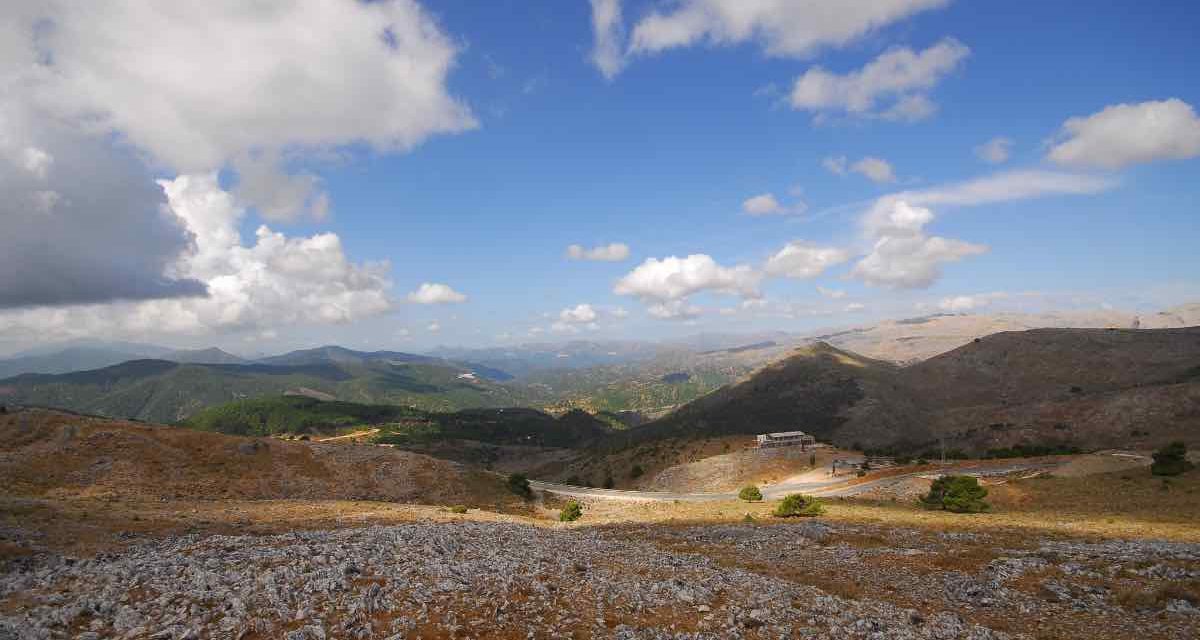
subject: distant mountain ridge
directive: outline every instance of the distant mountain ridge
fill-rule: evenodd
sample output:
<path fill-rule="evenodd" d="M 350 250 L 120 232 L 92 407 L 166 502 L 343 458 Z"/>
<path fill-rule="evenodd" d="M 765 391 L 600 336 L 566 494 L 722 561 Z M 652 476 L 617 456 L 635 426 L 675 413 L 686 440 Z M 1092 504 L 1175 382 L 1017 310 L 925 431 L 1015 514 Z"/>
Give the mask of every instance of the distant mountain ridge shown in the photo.
<path fill-rule="evenodd" d="M 503 371 L 401 352 L 358 352 L 337 346 L 298 351 L 254 362 L 227 362 L 231 354 L 209 350 L 182 354 L 196 362 L 177 362 L 160 359 L 132 360 L 97 369 L 57 374 L 24 374 L 0 380 L 0 402 L 63 408 L 101 415 L 170 423 L 180 420 L 208 407 L 246 398 L 272 396 L 295 392 L 361 402 L 383 403 L 442 411 L 478 407 L 506 407 L 538 403 L 525 389 L 497 383 L 508 375 Z"/>
<path fill-rule="evenodd" d="M 611 436 L 609 446 L 619 448 L 665 438 L 693 438 L 799 429 L 840 445 L 919 450 L 942 446 L 980 452 L 1019 445 L 1067 444 L 1087 448 L 1118 447 L 1152 448 L 1176 439 L 1200 444 L 1200 327 L 1172 329 L 1046 329 L 999 333 L 974 340 L 954 350 L 907 367 L 864 357 L 821 342 L 799 349 L 785 359 L 770 364 L 742 382 L 721 389 L 637 429 Z"/>

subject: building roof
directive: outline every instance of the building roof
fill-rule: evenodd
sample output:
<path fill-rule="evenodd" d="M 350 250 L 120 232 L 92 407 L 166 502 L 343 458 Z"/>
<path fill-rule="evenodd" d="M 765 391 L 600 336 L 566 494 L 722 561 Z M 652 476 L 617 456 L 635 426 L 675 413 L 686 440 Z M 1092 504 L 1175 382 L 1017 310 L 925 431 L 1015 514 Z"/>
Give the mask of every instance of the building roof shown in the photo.
<path fill-rule="evenodd" d="M 764 434 L 762 434 L 772 438 L 794 437 L 801 436 L 808 436 L 808 434 L 802 431 L 791 431 L 787 432 L 779 432 Z"/>

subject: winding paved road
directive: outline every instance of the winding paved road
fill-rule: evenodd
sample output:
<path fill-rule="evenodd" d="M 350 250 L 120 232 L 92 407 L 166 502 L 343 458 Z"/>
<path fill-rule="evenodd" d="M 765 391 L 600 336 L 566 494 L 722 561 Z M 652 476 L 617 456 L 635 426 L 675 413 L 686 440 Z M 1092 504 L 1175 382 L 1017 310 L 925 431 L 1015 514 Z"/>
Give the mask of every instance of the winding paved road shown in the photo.
<path fill-rule="evenodd" d="M 698 502 L 732 500 L 737 498 L 736 492 L 705 493 L 684 493 L 653 491 L 637 491 L 583 487 L 532 480 L 529 485 L 534 489 L 564 496 L 650 502 L 675 501 Z M 823 482 L 787 483 L 760 487 L 765 500 L 776 499 L 792 493 L 802 493 L 819 497 L 844 497 L 857 495 L 874 488 L 889 486 L 914 477 L 940 475 L 937 471 L 926 470 L 880 478 L 851 484 L 856 478 L 842 478 Z M 1002 475 L 1024 471 L 1046 471 L 1060 466 L 1063 462 L 1016 463 L 953 468 L 956 472 L 977 477 Z"/>

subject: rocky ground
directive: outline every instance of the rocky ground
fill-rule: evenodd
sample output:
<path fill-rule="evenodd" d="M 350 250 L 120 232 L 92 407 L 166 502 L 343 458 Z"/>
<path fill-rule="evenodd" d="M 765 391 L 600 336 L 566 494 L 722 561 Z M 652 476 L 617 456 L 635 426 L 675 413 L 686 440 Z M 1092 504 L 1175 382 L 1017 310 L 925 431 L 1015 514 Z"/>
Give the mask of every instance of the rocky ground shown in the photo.
<path fill-rule="evenodd" d="M 259 536 L 176 536 L 85 559 L 49 554 L 11 562 L 0 577 L 0 638 L 289 638 L 750 638 L 1193 638 L 1200 635 L 1200 545 L 1187 543 L 1103 542 L 961 533 L 825 522 L 554 527 L 463 520 Z"/>

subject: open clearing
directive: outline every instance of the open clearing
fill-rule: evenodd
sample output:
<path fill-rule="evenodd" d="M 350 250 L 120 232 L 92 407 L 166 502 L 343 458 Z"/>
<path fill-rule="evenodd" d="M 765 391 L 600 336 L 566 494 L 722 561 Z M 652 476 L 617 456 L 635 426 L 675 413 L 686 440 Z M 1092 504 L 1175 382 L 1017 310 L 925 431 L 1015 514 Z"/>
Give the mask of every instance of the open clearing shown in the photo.
<path fill-rule="evenodd" d="M 733 500 L 643 502 L 585 498 L 583 519 L 567 525 L 556 521 L 564 498 L 539 492 L 527 503 L 504 491 L 500 478 L 415 454 L 353 444 L 259 441 L 46 413 L 7 417 L 0 466 L 0 638 L 421 638 L 1085 638 L 1192 638 L 1200 635 L 1200 472 L 1165 480 L 1150 475 L 1142 458 L 1083 456 L 1052 460 L 1071 477 L 1023 471 L 986 479 L 993 512 L 966 516 L 920 509 L 886 483 L 920 483 L 909 469 L 855 479 L 846 487 L 875 487 L 863 497 L 827 499 L 823 517 L 793 521 L 772 518 L 773 501 L 752 504 Z M 56 469 L 30 461 L 28 451 L 55 450 L 63 462 Z M 148 457 L 146 466 L 128 466 L 130 452 Z M 1047 463 L 1040 460 L 988 463 L 1017 467 Z M 251 475 L 267 473 L 276 481 L 252 484 Z M 439 477 L 453 477 L 457 490 L 442 486 Z M 388 487 L 404 480 L 405 494 Z"/>

